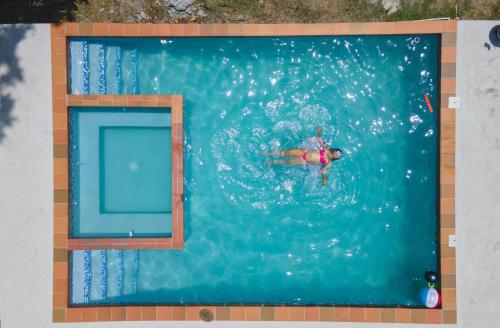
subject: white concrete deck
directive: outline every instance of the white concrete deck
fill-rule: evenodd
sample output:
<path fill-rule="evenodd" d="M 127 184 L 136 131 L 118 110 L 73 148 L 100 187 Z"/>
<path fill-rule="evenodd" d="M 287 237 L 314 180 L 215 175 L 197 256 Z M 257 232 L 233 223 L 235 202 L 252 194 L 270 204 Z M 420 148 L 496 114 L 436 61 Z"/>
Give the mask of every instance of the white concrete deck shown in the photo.
<path fill-rule="evenodd" d="M 0 108 L 0 133 L 6 133 L 0 140 L 0 327 L 125 327 L 234 327 L 235 322 L 214 322 L 209 324 L 189 322 L 166 322 L 66 324 L 52 324 L 51 318 L 52 260 L 52 159 L 50 61 L 50 34 L 48 25 L 34 25 L 17 44 L 18 31 L 11 31 L 7 36 L 0 36 L 0 79 L 7 71 L 5 58 L 11 67 L 16 61 L 22 69 L 23 79 L 10 86 L 0 85 L 0 97 L 11 96 L 13 103 L 11 114 L 14 120 L 11 126 L 4 129 L 2 124 L 6 105 Z M 464 22 L 459 23 L 457 78 L 458 92 L 463 106 L 457 110 L 457 255 L 458 326 L 466 328 L 497 327 L 496 317 L 500 304 L 500 164 L 500 48 L 484 49 L 484 42 L 488 42 L 488 32 L 495 22 Z M 409 325 L 385 324 L 241 322 L 238 327 L 404 327 Z M 453 327 L 449 325 L 410 325 L 412 327 Z M 17 46 L 11 49 L 13 43 Z"/>
<path fill-rule="evenodd" d="M 489 43 L 488 35 L 491 28 L 500 22 L 476 21 L 468 21 L 459 23 L 457 46 L 457 93 L 461 98 L 461 108 L 457 110 L 456 181 L 457 277 L 458 322 L 460 327 L 499 327 L 498 318 L 500 307 L 500 48 L 485 49 L 484 43 Z"/>

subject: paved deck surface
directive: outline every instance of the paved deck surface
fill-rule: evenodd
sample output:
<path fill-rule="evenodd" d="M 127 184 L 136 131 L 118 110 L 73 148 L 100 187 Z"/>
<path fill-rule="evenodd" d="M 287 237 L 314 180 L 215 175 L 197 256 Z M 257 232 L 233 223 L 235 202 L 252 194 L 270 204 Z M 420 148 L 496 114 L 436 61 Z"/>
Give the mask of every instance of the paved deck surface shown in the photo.
<path fill-rule="evenodd" d="M 460 22 L 458 27 L 457 62 L 457 91 L 461 99 L 461 108 L 457 110 L 456 190 L 457 268 L 457 285 L 458 319 L 459 326 L 475 328 L 500 326 L 497 316 L 500 309 L 500 48 L 487 49 L 484 44 L 489 42 L 488 33 L 492 27 L 500 22 L 476 21 Z"/>
<path fill-rule="evenodd" d="M 23 68 L 11 76 L 12 85 L 0 84 L 0 98 L 2 102 L 0 113 L 0 315 L 0 327 L 82 327 L 84 324 L 51 324 L 52 206 L 52 155 L 50 77 L 50 42 L 49 25 L 31 25 L 24 35 L 20 30 L 11 29 L 6 35 L 0 37 L 0 77 L 6 73 L 6 61 L 9 66 Z M 462 105 L 457 111 L 457 195 L 457 260 L 458 326 L 466 328 L 493 327 L 497 325 L 496 315 L 500 308 L 500 216 L 500 125 L 500 48 L 485 49 L 484 43 L 488 41 L 488 32 L 495 22 L 459 22 L 457 86 Z M 209 324 L 189 322 L 164 322 L 85 324 L 85 327 L 193 327 L 197 326 L 232 327 L 235 322 L 216 322 Z M 322 323 L 297 323 L 241 322 L 240 327 L 404 327 L 405 325 Z M 10 117 L 14 120 L 10 126 L 4 127 Z M 435 325 L 411 325 L 411 327 L 432 327 Z M 5 108 L 13 108 L 6 115 Z"/>

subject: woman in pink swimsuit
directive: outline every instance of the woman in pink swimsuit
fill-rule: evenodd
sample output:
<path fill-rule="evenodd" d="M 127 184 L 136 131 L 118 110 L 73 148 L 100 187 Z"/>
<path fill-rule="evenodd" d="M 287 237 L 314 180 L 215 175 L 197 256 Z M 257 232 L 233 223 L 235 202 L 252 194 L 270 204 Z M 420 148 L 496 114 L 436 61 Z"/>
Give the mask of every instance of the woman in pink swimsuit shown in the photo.
<path fill-rule="evenodd" d="M 318 165 L 318 164 L 322 165 L 321 173 L 322 175 L 322 181 L 323 185 L 326 185 L 327 179 L 327 172 L 334 160 L 338 160 L 342 157 L 343 153 L 340 149 L 334 148 L 329 148 L 329 145 L 325 143 L 321 135 L 322 127 L 317 127 L 317 140 L 321 148 L 320 150 L 310 149 L 291 149 L 266 153 L 267 156 L 293 156 L 290 158 L 271 161 L 272 164 L 308 165 L 309 164 Z"/>

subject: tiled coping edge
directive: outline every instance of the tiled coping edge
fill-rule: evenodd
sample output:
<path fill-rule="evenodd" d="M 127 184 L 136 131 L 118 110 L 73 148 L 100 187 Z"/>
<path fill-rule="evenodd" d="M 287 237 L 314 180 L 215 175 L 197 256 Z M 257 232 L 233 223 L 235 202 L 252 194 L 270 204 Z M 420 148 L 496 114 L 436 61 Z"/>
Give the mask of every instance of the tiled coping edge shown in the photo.
<path fill-rule="evenodd" d="M 456 93 L 456 21 L 430 21 L 426 22 L 299 24 L 141 24 L 76 23 L 56 24 L 51 25 L 53 118 L 54 148 L 54 219 L 53 322 L 160 320 L 199 320 L 199 309 L 208 309 L 214 312 L 214 320 L 311 321 L 372 322 L 422 323 L 456 323 L 456 287 L 455 248 L 448 247 L 448 235 L 455 235 L 455 110 L 448 108 L 447 99 Z M 137 36 L 178 37 L 225 36 L 293 36 L 336 35 L 415 34 L 430 34 L 441 34 L 441 58 L 440 156 L 440 250 L 442 309 L 366 308 L 356 307 L 234 306 L 134 306 L 112 307 L 68 307 L 68 264 L 67 231 L 68 227 L 67 184 L 67 174 L 59 173 L 62 167 L 67 167 L 67 162 L 61 161 L 56 155 L 65 151 L 61 144 L 67 144 L 67 130 L 59 128 L 64 120 L 57 114 L 67 110 L 67 106 L 78 105 L 68 100 L 76 96 L 67 95 L 66 36 L 119 36 L 132 37 Z M 125 106 L 123 97 L 115 104 L 107 98 L 113 96 L 91 96 L 81 97 L 81 105 L 90 106 L 96 102 L 100 106 L 108 105 Z M 140 106 L 133 96 L 124 96 L 129 106 Z M 144 95 L 142 106 L 149 101 Z"/>

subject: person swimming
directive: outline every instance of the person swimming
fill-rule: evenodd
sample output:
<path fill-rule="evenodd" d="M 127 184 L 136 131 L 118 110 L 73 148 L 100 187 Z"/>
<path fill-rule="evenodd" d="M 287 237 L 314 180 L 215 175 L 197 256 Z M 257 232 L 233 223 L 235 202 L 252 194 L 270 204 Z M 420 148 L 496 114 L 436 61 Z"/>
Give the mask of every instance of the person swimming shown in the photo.
<path fill-rule="evenodd" d="M 322 149 L 298 149 L 300 148 L 268 152 L 264 154 L 267 156 L 293 156 L 290 158 L 270 161 L 271 164 L 307 165 L 322 165 L 321 171 L 322 179 L 322 184 L 326 186 L 327 180 L 327 172 L 332 165 L 333 161 L 341 158 L 343 154 L 342 150 L 335 148 L 330 148 L 328 144 L 327 145 L 321 135 L 322 130 L 319 126 L 317 129 L 317 141 L 321 148 Z"/>

